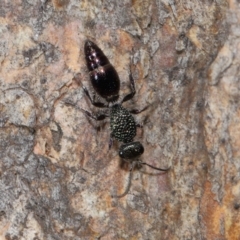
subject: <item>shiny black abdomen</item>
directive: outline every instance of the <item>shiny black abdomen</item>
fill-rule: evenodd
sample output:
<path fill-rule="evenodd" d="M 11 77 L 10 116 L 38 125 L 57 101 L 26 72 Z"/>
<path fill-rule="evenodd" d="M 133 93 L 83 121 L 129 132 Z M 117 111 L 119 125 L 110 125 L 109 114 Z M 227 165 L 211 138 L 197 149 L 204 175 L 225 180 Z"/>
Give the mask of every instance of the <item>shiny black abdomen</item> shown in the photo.
<path fill-rule="evenodd" d="M 86 64 L 88 68 L 91 81 L 95 91 L 102 97 L 106 99 L 109 102 L 115 101 L 119 98 L 120 82 L 119 77 L 115 69 L 111 64 L 100 48 L 94 43 L 89 40 L 87 40 L 85 44 L 85 49 L 84 47 L 85 54 Z"/>
<path fill-rule="evenodd" d="M 134 119 L 132 115 L 124 108 L 121 105 L 117 104 L 113 106 L 112 106 L 110 110 L 110 121 L 111 135 L 116 139 L 121 142 L 128 143 L 128 142 L 132 142 L 134 137 L 136 136 L 136 124 Z"/>

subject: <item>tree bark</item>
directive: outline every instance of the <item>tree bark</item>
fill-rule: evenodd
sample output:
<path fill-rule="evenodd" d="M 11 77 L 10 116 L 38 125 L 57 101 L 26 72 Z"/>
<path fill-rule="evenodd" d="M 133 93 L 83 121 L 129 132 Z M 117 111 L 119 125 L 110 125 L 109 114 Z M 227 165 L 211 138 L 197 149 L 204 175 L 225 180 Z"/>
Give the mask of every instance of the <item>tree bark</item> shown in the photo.
<path fill-rule="evenodd" d="M 240 239 L 240 137 L 239 111 L 240 23 L 240 7 L 238 1 L 183 1 L 162 0 L 158 1 L 141 0 L 137 1 L 82 1 L 72 0 L 24 1 L 0 2 L 0 160 L 0 239 L 172 239 L 212 239 Z M 130 189 L 127 196 L 113 199 L 111 195 L 122 193 L 127 185 L 129 166 L 121 161 L 118 155 L 120 144 L 115 140 L 111 149 L 108 149 L 110 136 L 109 119 L 96 122 L 84 115 L 80 108 L 96 113 L 102 110 L 93 106 L 83 92 L 82 85 L 92 90 L 86 66 L 83 48 L 86 39 L 91 39 L 100 47 L 118 72 L 121 80 L 120 99 L 130 91 L 129 74 L 131 70 L 136 86 L 136 94 L 134 99 L 123 104 L 127 109 L 147 109 L 134 117 L 141 126 L 135 139 L 144 145 L 145 151 L 140 160 L 157 167 L 170 169 L 165 173 L 144 166 L 134 170 Z"/>

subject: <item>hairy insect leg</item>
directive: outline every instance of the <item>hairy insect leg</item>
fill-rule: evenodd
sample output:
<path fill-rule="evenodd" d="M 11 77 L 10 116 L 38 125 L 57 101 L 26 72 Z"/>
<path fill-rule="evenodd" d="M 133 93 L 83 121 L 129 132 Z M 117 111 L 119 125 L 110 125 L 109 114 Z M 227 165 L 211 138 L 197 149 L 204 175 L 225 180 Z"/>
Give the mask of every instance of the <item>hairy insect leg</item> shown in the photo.
<path fill-rule="evenodd" d="M 141 110 L 135 109 L 130 110 L 129 112 L 133 114 L 138 114 L 146 110 L 149 106 L 147 106 L 142 109 Z"/>
<path fill-rule="evenodd" d="M 131 92 L 124 97 L 122 101 L 123 102 L 127 101 L 133 98 L 136 92 L 135 86 L 135 82 L 132 76 L 132 75 L 131 71 L 129 75 L 130 84 Z"/>
<path fill-rule="evenodd" d="M 136 123 L 136 127 L 143 128 L 143 123 Z"/>
<path fill-rule="evenodd" d="M 142 165 L 146 165 L 154 169 L 161 171 L 167 171 L 172 167 L 170 167 L 166 169 L 159 168 L 151 165 L 147 163 L 141 161 L 137 162 Z"/>
<path fill-rule="evenodd" d="M 131 166 L 129 171 L 129 175 L 128 182 L 127 186 L 125 190 L 122 194 L 118 195 L 112 195 L 112 198 L 121 198 L 125 196 L 129 191 L 130 190 L 132 177 L 133 171 L 137 163 L 137 161 L 133 161 L 131 164 Z"/>
<path fill-rule="evenodd" d="M 133 114 L 138 114 L 144 111 L 149 107 L 147 106 L 142 109 L 141 110 L 135 109 L 130 110 L 129 112 Z M 145 123 L 136 123 L 136 127 L 141 128 L 143 128 L 144 124 Z"/>
<path fill-rule="evenodd" d="M 109 150 L 110 150 L 113 144 L 113 138 L 114 137 L 110 136 L 109 143 Z"/>
<path fill-rule="evenodd" d="M 101 101 L 96 102 L 95 99 L 95 94 L 93 98 L 90 96 L 88 89 L 84 86 L 83 87 L 84 92 L 90 101 L 92 105 L 93 105 L 100 108 L 107 108 L 108 106 L 108 104 L 100 102 Z"/>
<path fill-rule="evenodd" d="M 80 108 L 80 109 L 84 114 L 93 119 L 97 121 L 99 121 L 104 120 L 107 116 L 108 118 L 108 115 L 103 113 L 103 114 L 94 115 L 94 114 L 84 109 Z"/>

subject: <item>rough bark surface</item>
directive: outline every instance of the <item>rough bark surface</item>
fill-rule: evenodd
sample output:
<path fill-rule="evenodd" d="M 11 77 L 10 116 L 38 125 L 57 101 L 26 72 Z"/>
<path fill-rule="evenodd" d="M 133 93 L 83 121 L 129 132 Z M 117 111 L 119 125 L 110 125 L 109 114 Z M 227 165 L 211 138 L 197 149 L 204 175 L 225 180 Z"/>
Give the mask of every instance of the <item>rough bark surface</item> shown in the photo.
<path fill-rule="evenodd" d="M 150 239 L 205 239 L 209 240 L 230 239 L 240 239 L 240 110 L 239 106 L 240 30 L 240 6 L 237 0 L 176 1 L 168 0 L 111 1 L 45 0 L 20 0 L 16 1 L 0 1 L 0 194 L 0 239 Z M 118 199 L 110 196 L 124 191 L 128 177 L 128 166 L 122 165 L 118 155 L 119 144 L 115 140 L 112 150 L 107 150 L 110 134 L 108 121 L 97 123 L 89 119 L 80 111 L 80 107 L 95 112 L 100 111 L 91 105 L 82 90 L 82 84 L 91 89 L 83 53 L 84 42 L 88 37 L 99 45 L 119 73 L 121 81 L 121 97 L 130 91 L 128 75 L 131 68 L 136 84 L 136 97 L 123 105 L 127 108 L 148 109 L 135 117 L 144 127 L 138 131 L 137 138 L 146 148 L 141 160 L 162 168 L 172 167 L 166 174 L 144 167 L 134 171 L 130 191 L 125 197 Z"/>

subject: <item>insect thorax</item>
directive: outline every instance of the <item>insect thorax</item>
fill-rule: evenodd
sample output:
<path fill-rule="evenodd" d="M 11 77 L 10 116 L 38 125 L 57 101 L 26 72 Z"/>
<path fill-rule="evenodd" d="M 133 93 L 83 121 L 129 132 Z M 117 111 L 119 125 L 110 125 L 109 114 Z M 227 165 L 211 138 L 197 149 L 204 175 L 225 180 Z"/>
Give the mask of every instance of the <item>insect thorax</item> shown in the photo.
<path fill-rule="evenodd" d="M 117 104 L 111 107 L 110 114 L 110 121 L 111 133 L 112 137 L 113 137 L 119 141 L 125 143 L 133 141 L 133 139 L 136 135 L 136 124 L 134 119 L 132 115 L 124 108 L 121 105 Z"/>

